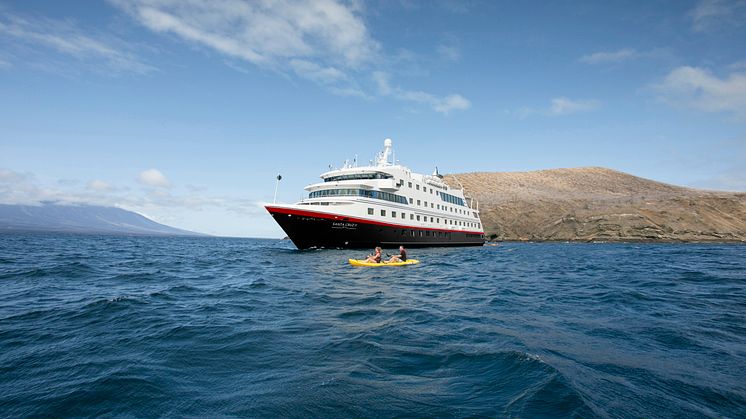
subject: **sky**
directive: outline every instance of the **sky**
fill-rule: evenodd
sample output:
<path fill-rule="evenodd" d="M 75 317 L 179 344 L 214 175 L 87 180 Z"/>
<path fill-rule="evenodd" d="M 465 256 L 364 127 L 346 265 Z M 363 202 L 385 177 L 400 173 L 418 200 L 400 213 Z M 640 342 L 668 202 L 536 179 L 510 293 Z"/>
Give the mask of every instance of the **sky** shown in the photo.
<path fill-rule="evenodd" d="M 46 201 L 111 205 L 129 209 L 172 226 L 216 235 L 281 238 L 283 234 L 261 205 L 272 201 L 277 173 L 282 174 L 277 200 L 290 203 L 304 197 L 303 186 L 318 181 L 318 174 L 356 156 L 365 163 L 381 149 L 384 138 L 392 138 L 397 160 L 419 173 L 430 173 L 437 164 L 442 173 L 485 171 L 523 171 L 566 167 L 601 166 L 668 183 L 706 189 L 746 191 L 746 0 L 595 1 L 297 0 L 154 0 L 0 1 L 0 203 L 35 204 Z"/>

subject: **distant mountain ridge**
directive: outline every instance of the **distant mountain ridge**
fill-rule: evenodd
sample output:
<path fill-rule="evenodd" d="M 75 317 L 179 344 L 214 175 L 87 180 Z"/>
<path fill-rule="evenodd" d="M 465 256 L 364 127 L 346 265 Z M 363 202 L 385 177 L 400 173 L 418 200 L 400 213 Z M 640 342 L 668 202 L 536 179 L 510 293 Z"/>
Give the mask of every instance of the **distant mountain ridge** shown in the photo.
<path fill-rule="evenodd" d="M 158 223 L 134 212 L 114 207 L 90 205 L 70 205 L 46 202 L 39 205 L 22 205 L 0 204 L 0 233 L 17 232 L 58 232 L 112 234 L 131 235 L 152 235 L 203 236 L 204 234 L 179 229 Z"/>
<path fill-rule="evenodd" d="M 444 178 L 450 186 L 456 188 L 463 186 L 467 195 L 475 197 L 478 201 L 486 237 L 500 240 L 617 241 L 746 241 L 746 193 L 699 190 L 671 185 L 600 167 L 556 169 L 527 172 L 484 172 L 449 175 Z"/>

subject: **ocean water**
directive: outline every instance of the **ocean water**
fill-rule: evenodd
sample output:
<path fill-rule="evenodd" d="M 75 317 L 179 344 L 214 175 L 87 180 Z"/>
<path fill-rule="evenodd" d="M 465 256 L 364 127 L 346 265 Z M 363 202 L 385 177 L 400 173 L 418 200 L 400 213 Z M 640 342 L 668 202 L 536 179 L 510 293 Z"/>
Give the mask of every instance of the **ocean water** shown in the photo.
<path fill-rule="evenodd" d="M 746 245 L 612 244 L 502 244 L 488 247 L 410 250 L 422 264 L 399 268 L 354 268 L 345 263 L 349 256 L 364 256 L 366 252 L 337 250 L 297 251 L 289 241 L 215 238 L 152 238 L 63 235 L 0 235 L 0 415 L 4 417 L 37 416 L 114 416 L 405 417 L 746 417 Z"/>

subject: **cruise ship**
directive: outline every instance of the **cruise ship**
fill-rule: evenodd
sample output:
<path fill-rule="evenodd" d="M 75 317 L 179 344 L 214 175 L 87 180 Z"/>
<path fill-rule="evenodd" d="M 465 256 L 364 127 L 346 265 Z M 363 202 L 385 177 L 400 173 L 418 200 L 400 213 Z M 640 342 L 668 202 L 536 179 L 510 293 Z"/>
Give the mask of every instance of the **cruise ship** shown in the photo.
<path fill-rule="evenodd" d="M 454 189 L 448 186 L 436 169 L 432 176 L 413 173 L 406 167 L 398 164 L 392 157 L 392 140 L 385 139 L 384 148 L 368 166 L 346 163 L 342 168 L 328 171 L 320 175 L 322 181 L 305 187 L 309 197 L 294 204 L 279 204 L 265 205 L 266 209 L 299 249 L 320 248 L 371 248 L 375 246 L 389 247 L 472 246 L 484 245 L 484 233 L 476 200 L 465 197 L 463 189 Z"/>

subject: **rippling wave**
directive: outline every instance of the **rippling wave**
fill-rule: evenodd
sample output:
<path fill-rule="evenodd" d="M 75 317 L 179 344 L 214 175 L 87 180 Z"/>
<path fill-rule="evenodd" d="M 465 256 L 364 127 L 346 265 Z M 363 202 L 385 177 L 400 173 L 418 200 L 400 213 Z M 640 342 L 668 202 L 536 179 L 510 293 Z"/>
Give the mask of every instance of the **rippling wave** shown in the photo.
<path fill-rule="evenodd" d="M 366 253 L 335 250 L 299 252 L 287 241 L 208 238 L 144 238 L 60 235 L 1 235 L 0 240 L 0 408 L 4 416 L 260 416 L 309 417 L 328 416 L 689 417 L 746 417 L 746 247 L 737 245 L 509 244 L 480 248 L 411 250 L 421 265 L 382 269 L 352 268 L 345 260 Z"/>

